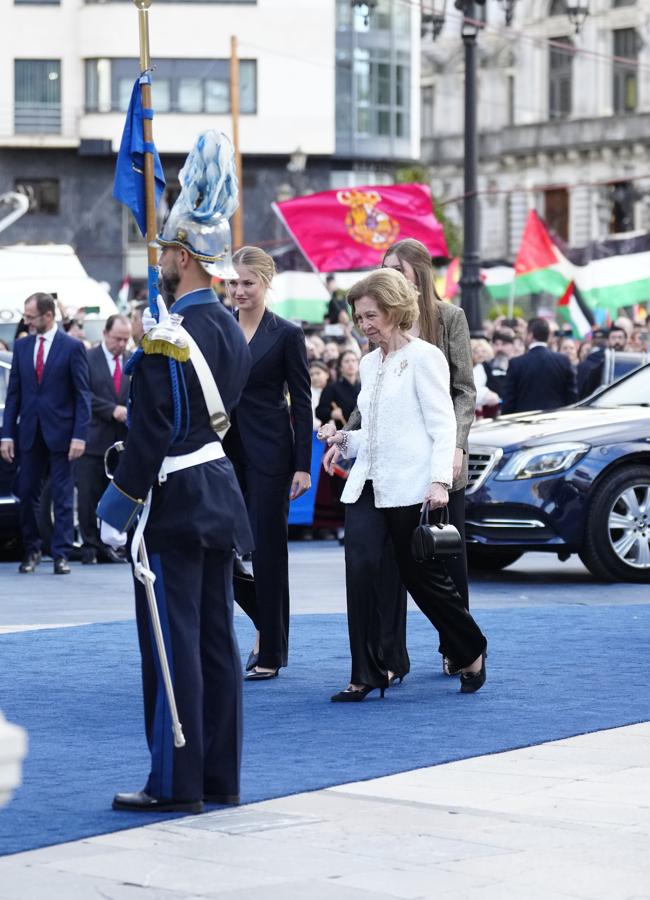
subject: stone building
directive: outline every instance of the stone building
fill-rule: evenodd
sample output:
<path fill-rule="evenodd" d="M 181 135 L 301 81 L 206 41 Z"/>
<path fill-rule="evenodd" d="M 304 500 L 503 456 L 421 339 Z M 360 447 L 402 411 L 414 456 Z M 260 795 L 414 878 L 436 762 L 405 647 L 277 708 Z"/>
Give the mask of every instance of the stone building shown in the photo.
<path fill-rule="evenodd" d="M 566 0 L 516 0 L 511 28 L 504 25 L 504 3 L 490 0 L 484 8 L 485 25 L 478 36 L 479 55 L 478 82 L 480 229 L 482 258 L 513 258 L 517 251 L 528 209 L 535 208 L 560 236 L 575 246 L 609 234 L 650 228 L 650 0 L 581 0 L 590 9 L 578 34 L 568 18 Z M 422 159 L 430 169 L 434 195 L 451 200 L 446 207 L 449 214 L 460 221 L 463 184 L 463 101 L 464 63 L 460 13 L 448 2 L 444 27 L 435 41 L 426 33 L 422 42 Z M 425 13 L 443 8 L 436 0 L 422 0 Z"/>

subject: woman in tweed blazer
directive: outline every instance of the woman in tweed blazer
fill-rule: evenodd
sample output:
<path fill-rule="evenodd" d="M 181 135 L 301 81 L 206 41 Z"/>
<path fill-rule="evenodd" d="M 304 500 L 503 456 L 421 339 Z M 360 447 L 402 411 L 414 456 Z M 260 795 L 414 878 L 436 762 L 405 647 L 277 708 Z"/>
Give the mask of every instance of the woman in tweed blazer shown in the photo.
<path fill-rule="evenodd" d="M 358 702 L 376 687 L 382 691 L 393 682 L 395 672 L 384 653 L 382 629 L 385 604 L 396 604 L 395 593 L 387 599 L 383 581 L 386 549 L 391 546 L 400 576 L 415 601 L 440 634 L 440 640 L 461 670 L 461 692 L 476 692 L 485 681 L 485 640 L 441 560 L 414 561 L 411 551 L 411 534 L 417 525 L 423 501 L 433 509 L 448 505 L 448 491 L 452 485 L 457 429 L 449 388 L 449 367 L 441 350 L 411 333 L 418 316 L 418 293 L 402 274 L 385 267 L 357 283 L 348 294 L 357 324 L 378 348 L 361 360 L 360 430 L 337 432 L 328 439 L 330 446 L 337 446 L 345 458 L 355 458 L 341 499 L 346 506 L 345 556 L 348 622 L 353 671 L 348 688 L 331 697 L 334 702 Z"/>
<path fill-rule="evenodd" d="M 450 522 L 459 530 L 465 547 L 465 490 L 468 480 L 468 437 L 475 413 L 476 391 L 474 381 L 469 329 L 464 311 L 453 304 L 441 302 L 435 291 L 430 253 L 422 243 L 414 239 L 405 239 L 393 245 L 384 255 L 383 266 L 398 270 L 418 289 L 420 316 L 412 333 L 437 346 L 443 353 L 448 363 L 450 372 L 450 391 L 456 419 L 456 446 L 453 475 L 454 479 L 448 502 Z M 403 622 L 404 643 L 401 649 L 398 634 L 387 635 L 388 645 L 385 649 L 396 668 L 392 670 L 402 675 L 404 662 L 408 665 L 405 636 L 406 596 L 402 589 L 399 604 L 400 611 L 397 623 L 387 620 L 387 629 Z M 469 594 L 466 552 L 447 563 L 449 573 L 466 605 L 469 610 Z M 458 667 L 441 646 L 440 651 L 443 655 L 443 671 L 450 676 L 458 673 Z"/>
<path fill-rule="evenodd" d="M 440 302 L 435 292 L 431 257 L 426 247 L 416 239 L 405 239 L 396 243 L 386 252 L 382 265 L 399 271 L 418 289 L 420 316 L 412 334 L 438 347 L 448 362 L 450 374 L 450 390 L 456 421 L 456 449 L 454 459 L 453 484 L 449 494 L 448 509 L 451 523 L 459 530 L 465 547 L 465 490 L 468 478 L 468 435 L 474 418 L 476 394 L 469 331 L 464 311 L 452 304 Z M 389 670 L 401 678 L 409 672 L 410 664 L 406 644 L 406 592 L 398 573 L 391 546 L 387 544 L 384 560 L 382 610 L 382 652 Z M 468 610 L 469 596 L 466 553 L 447 562 L 448 571 Z M 441 646 L 444 673 L 450 675 L 457 675 L 458 667 Z M 350 430 L 360 427 L 360 415 L 357 409 L 345 427 Z"/>

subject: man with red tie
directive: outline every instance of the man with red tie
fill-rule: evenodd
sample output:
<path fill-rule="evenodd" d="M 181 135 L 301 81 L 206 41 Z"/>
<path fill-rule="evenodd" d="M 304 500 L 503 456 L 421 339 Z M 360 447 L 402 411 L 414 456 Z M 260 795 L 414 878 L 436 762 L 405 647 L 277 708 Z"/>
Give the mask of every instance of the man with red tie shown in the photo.
<path fill-rule="evenodd" d="M 33 573 L 41 558 L 41 541 L 37 523 L 36 510 L 44 477 L 49 467 L 54 509 L 54 524 L 51 546 L 55 574 L 69 574 L 68 560 L 73 538 L 73 485 L 72 462 L 83 455 L 90 414 L 89 370 L 84 344 L 58 330 L 55 321 L 55 301 L 49 294 L 37 293 L 25 300 L 24 319 L 30 331 L 29 336 L 15 343 L 4 414 L 0 452 L 5 462 L 13 462 L 17 452 L 20 465 L 18 486 L 24 555 L 19 572 Z"/>
<path fill-rule="evenodd" d="M 131 325 L 129 319 L 122 315 L 112 315 L 107 319 L 101 344 L 88 351 L 92 413 L 85 454 L 77 464 L 78 509 L 80 530 L 83 541 L 81 561 L 87 565 L 99 562 L 120 563 L 126 560 L 115 551 L 101 542 L 96 515 L 97 504 L 108 484 L 104 469 L 104 452 L 115 442 L 125 440 L 127 432 L 127 406 L 129 391 L 129 377 L 123 372 L 125 363 L 131 355 L 126 349 L 131 336 Z"/>

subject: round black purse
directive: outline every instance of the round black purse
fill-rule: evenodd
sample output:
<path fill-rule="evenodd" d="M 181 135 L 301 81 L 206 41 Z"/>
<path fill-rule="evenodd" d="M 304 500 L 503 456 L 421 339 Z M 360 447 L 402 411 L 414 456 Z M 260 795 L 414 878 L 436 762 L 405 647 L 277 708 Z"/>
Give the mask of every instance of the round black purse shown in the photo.
<path fill-rule="evenodd" d="M 449 514 L 447 506 L 440 508 L 439 522 L 431 524 L 429 520 L 429 504 L 425 503 L 420 518 L 420 523 L 413 532 L 411 542 L 411 550 L 413 558 L 418 562 L 422 562 L 432 559 L 446 559 L 458 556 L 462 551 L 462 541 L 459 531 L 449 521 Z"/>

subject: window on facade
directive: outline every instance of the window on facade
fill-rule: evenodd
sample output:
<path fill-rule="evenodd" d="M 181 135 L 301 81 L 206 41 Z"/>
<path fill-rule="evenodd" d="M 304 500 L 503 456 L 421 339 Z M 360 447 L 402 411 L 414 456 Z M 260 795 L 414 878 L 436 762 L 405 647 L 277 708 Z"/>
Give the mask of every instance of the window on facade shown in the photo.
<path fill-rule="evenodd" d="M 14 85 L 14 129 L 17 134 L 30 134 L 61 133 L 61 65 L 59 60 L 15 60 Z"/>
<path fill-rule="evenodd" d="M 612 8 L 617 8 L 629 6 L 632 6 L 636 4 L 636 0 L 612 0 Z"/>
<path fill-rule="evenodd" d="M 421 88 L 421 136 L 424 140 L 433 138 L 435 134 L 434 127 L 434 115 L 435 89 L 434 85 L 426 85 Z"/>
<path fill-rule="evenodd" d="M 613 107 L 615 113 L 634 112 L 637 107 L 638 66 L 639 36 L 634 28 L 613 30 L 613 52 L 614 56 L 613 67 Z"/>
<path fill-rule="evenodd" d="M 508 125 L 515 125 L 515 76 L 511 74 L 506 75 L 507 91 L 507 109 Z"/>
<path fill-rule="evenodd" d="M 628 181 L 615 183 L 611 187 L 611 195 L 612 209 L 610 223 L 610 231 L 617 233 L 632 231 L 634 228 L 634 211 L 635 191 L 632 183 Z"/>
<path fill-rule="evenodd" d="M 14 185 L 15 191 L 25 195 L 29 201 L 29 213 L 59 214 L 60 192 L 59 179 L 21 178 L 16 178 Z"/>
<path fill-rule="evenodd" d="M 195 113 L 226 114 L 230 112 L 230 60 L 187 60 L 157 59 L 155 72 L 152 81 L 152 103 L 156 113 Z M 138 69 L 138 61 L 127 59 L 90 59 L 85 62 L 85 104 L 87 112 L 126 111 Z M 255 60 L 241 60 L 239 65 L 240 73 L 240 113 L 253 115 L 257 110 L 257 64 Z"/>
<path fill-rule="evenodd" d="M 549 118 L 560 118 L 570 116 L 572 108 L 572 87 L 573 43 L 571 39 L 566 37 L 552 38 L 553 43 L 549 47 Z"/>
<path fill-rule="evenodd" d="M 562 15 L 566 15 L 568 11 L 567 6 L 566 0 L 551 0 L 549 11 L 550 16 Z"/>
<path fill-rule="evenodd" d="M 568 241 L 569 225 L 569 194 L 567 188 L 555 188 L 544 191 L 544 218 L 549 228 L 565 241 Z"/>
<path fill-rule="evenodd" d="M 408 136 L 410 128 L 410 70 L 408 64 L 392 61 L 389 50 L 372 49 L 355 51 L 354 71 L 357 106 L 355 134 L 362 137 L 396 135 L 400 137 Z"/>

